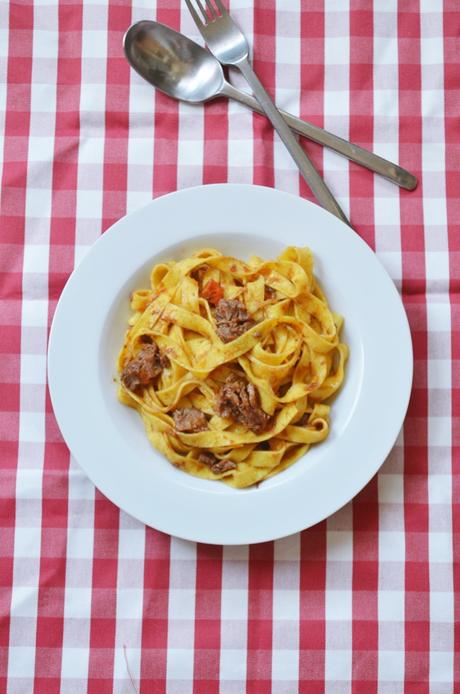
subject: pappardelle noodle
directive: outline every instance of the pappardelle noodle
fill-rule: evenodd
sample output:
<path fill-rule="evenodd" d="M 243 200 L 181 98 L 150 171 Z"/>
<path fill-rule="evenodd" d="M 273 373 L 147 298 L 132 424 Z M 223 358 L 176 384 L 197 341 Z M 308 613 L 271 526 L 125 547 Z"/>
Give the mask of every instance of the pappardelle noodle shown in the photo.
<path fill-rule="evenodd" d="M 313 274 L 313 255 L 308 248 L 287 247 L 275 261 L 253 256 L 246 262 L 224 255 L 212 248 L 205 248 L 182 260 L 159 263 L 152 268 L 150 289 L 137 289 L 131 296 L 132 317 L 118 360 L 120 383 L 118 394 L 121 402 L 137 409 L 143 420 L 149 440 L 172 464 L 193 475 L 211 480 L 220 480 L 236 488 L 248 487 L 282 471 L 328 436 L 330 405 L 324 403 L 341 387 L 349 348 L 339 340 L 344 319 L 329 308 L 327 300 Z"/>

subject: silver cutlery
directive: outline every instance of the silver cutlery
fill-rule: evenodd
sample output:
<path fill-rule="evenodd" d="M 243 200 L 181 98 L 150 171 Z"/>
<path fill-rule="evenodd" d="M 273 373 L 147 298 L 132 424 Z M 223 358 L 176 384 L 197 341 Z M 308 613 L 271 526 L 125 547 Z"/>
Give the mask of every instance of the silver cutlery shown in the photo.
<path fill-rule="evenodd" d="M 208 51 L 186 36 L 160 23 L 149 20 L 142 20 L 132 25 L 124 36 L 124 48 L 127 59 L 137 73 L 156 88 L 173 98 L 193 104 L 201 103 L 220 97 L 231 98 L 259 113 L 264 114 L 263 110 L 252 95 L 236 88 L 225 79 L 223 68 L 218 60 Z M 285 120 L 292 129 L 303 136 L 340 154 L 407 190 L 413 190 L 417 185 L 417 178 L 400 166 L 363 148 L 280 109 Z"/>
<path fill-rule="evenodd" d="M 231 65 L 240 70 L 251 88 L 257 100 L 288 150 L 298 167 L 302 176 L 320 204 L 347 224 L 350 223 L 327 186 L 316 170 L 255 73 L 249 61 L 249 47 L 245 36 L 233 21 L 229 15 L 221 0 L 206 0 L 206 8 L 201 0 L 194 0 L 201 13 L 200 17 L 192 0 L 185 0 L 195 22 L 209 49 L 222 64 Z"/>

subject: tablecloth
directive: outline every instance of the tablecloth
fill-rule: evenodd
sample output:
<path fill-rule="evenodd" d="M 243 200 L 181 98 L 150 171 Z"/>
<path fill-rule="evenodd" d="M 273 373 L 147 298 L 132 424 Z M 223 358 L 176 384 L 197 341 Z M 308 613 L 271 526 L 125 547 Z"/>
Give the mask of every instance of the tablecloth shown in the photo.
<path fill-rule="evenodd" d="M 267 122 L 235 103 L 217 101 L 204 107 L 180 104 L 155 91 L 131 71 L 122 54 L 122 36 L 132 21 L 154 18 L 199 40 L 185 5 L 177 0 L 13 0 L 0 3 L 0 130 L 2 137 L 0 252 L 0 411 L 0 691 L 10 694 L 200 693 L 249 694 L 451 692 L 455 689 L 455 608 L 459 608 L 460 470 L 459 450 L 460 370 L 460 138 L 459 64 L 460 6 L 456 0 L 233 0 L 229 7 L 251 42 L 256 70 L 280 106 L 403 165 L 420 178 L 419 188 L 410 193 L 313 144 L 305 145 L 357 230 L 376 252 L 401 293 L 410 322 L 415 356 L 414 384 L 408 414 L 397 443 L 378 474 L 355 499 L 326 521 L 291 537 L 259 545 L 228 547 L 193 544 L 145 527 L 104 499 L 71 457 L 57 427 L 47 391 L 46 352 L 49 329 L 56 303 L 71 271 L 103 231 L 117 219 L 159 195 L 187 186 L 224 181 L 262 184 L 312 198 Z M 84 339 L 84 325 L 74 325 L 76 339 Z M 375 307 L 385 322 L 385 305 Z"/>

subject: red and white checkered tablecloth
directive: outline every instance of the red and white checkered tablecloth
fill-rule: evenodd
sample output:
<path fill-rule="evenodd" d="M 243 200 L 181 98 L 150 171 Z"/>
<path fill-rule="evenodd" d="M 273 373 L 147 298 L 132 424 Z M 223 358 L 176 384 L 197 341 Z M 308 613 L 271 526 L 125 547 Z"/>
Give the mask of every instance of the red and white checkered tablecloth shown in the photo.
<path fill-rule="evenodd" d="M 159 195 L 187 186 L 216 182 L 254 182 L 311 197 L 268 122 L 237 104 L 220 101 L 202 108 L 176 103 L 154 90 L 131 71 L 122 54 L 122 34 L 133 20 L 155 18 L 199 40 L 184 3 L 172 0 L 6 0 L 0 3 L 0 121 L 1 145 L 0 294 L 0 692 L 9 694 L 204 693 L 342 694 L 451 693 L 455 688 L 454 653 L 460 646 L 454 627 L 460 604 L 460 68 L 460 3 L 450 0 L 231 0 L 231 10 L 253 45 L 255 67 L 279 105 L 402 164 L 421 178 L 416 192 L 408 193 L 312 143 L 306 146 L 361 236 L 374 248 L 402 294 L 411 325 L 415 356 L 414 390 L 403 432 L 380 472 L 352 502 L 323 523 L 287 539 L 255 546 L 221 547 L 192 544 L 145 527 L 105 500 L 71 458 L 55 423 L 46 384 L 46 346 L 54 308 L 70 271 L 102 232 L 118 218 Z"/>

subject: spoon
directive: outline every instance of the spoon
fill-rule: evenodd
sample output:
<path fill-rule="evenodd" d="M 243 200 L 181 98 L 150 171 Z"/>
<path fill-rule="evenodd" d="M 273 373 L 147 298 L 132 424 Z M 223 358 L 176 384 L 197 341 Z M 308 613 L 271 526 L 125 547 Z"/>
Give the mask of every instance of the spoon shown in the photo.
<path fill-rule="evenodd" d="M 236 88 L 227 81 L 221 64 L 210 52 L 184 35 L 160 23 L 149 20 L 142 20 L 132 25 L 125 34 L 123 42 L 125 54 L 129 62 L 139 75 L 155 87 L 169 96 L 188 103 L 197 104 L 219 97 L 231 98 L 259 113 L 264 113 L 256 99 L 251 95 Z M 417 185 L 417 178 L 401 167 L 359 146 L 349 142 L 321 128 L 280 110 L 291 129 L 313 141 L 325 146 L 384 177 L 390 181 L 408 190 L 413 190 Z"/>

